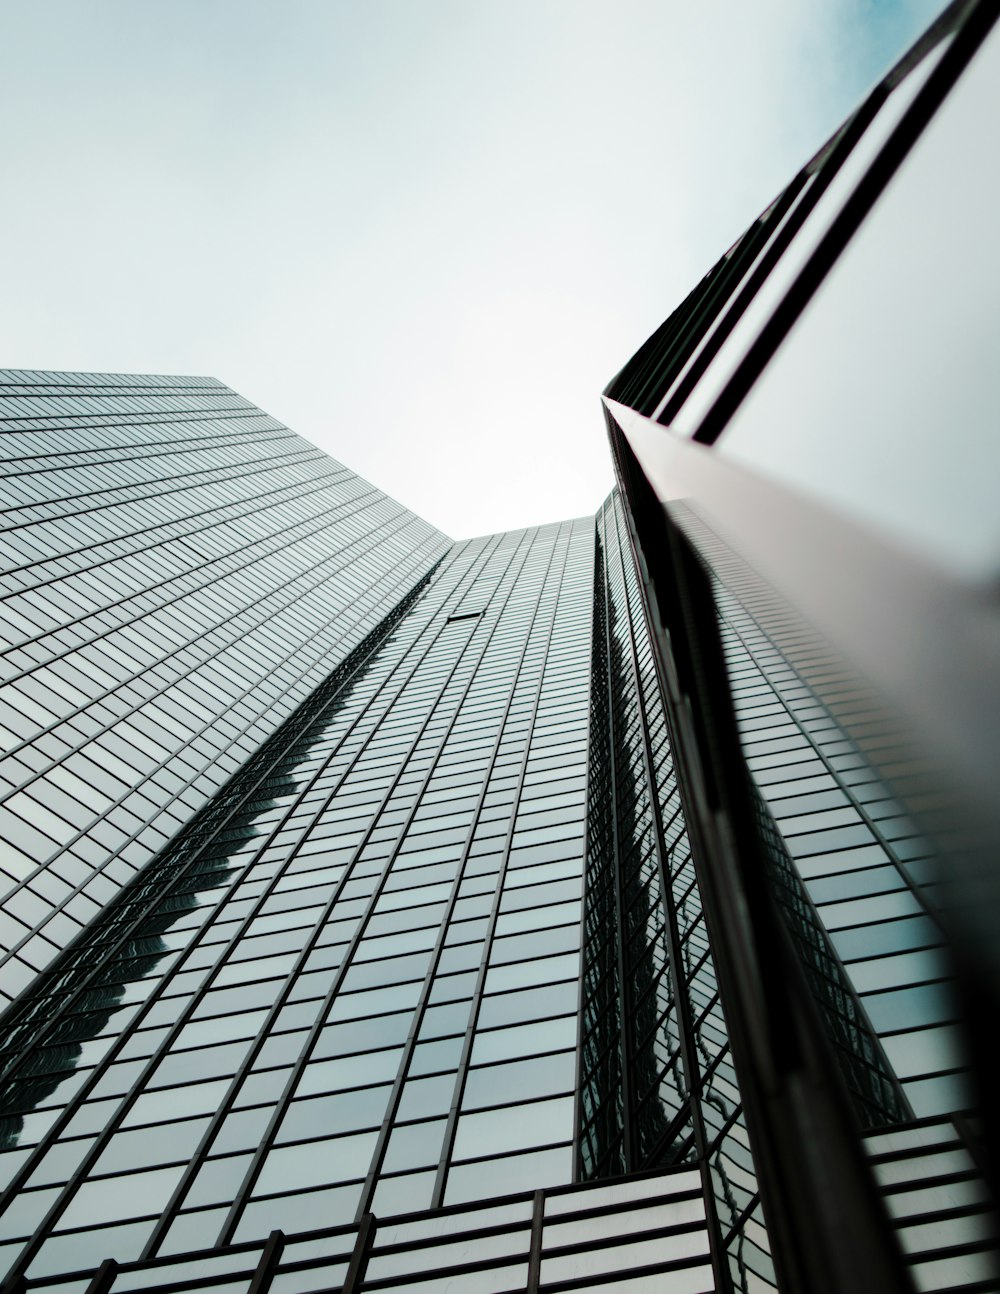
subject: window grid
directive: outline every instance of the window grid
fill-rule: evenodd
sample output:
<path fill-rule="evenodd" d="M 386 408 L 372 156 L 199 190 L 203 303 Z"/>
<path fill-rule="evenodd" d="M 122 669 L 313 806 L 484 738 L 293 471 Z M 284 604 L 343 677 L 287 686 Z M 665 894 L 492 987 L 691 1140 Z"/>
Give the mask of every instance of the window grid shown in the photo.
<path fill-rule="evenodd" d="M 498 1103 L 496 1096 L 470 1081 L 502 1072 L 511 1081 L 523 1054 L 529 1067 L 554 1055 L 550 1044 L 538 1046 L 528 1025 L 525 1042 L 518 1043 L 521 1002 L 544 1023 L 555 1009 L 568 1027 L 564 1054 L 570 1059 L 555 1087 L 572 1104 L 578 953 L 580 844 L 586 769 L 593 523 L 575 523 L 458 547 L 340 699 L 338 713 L 313 724 L 327 734 L 309 751 L 305 737 L 296 741 L 288 766 L 296 793 L 279 765 L 266 777 L 267 800 L 249 802 L 243 815 L 220 833 L 223 818 L 211 824 L 217 843 L 203 845 L 186 883 L 196 904 L 210 896 L 215 916 L 206 924 L 197 907 L 193 919 L 177 904 L 183 885 L 175 886 L 163 914 L 144 922 L 157 931 L 158 949 L 131 936 L 122 942 L 121 922 L 107 924 L 118 949 L 129 949 L 128 957 L 106 955 L 93 983 L 126 980 L 123 1010 L 139 1011 L 117 1045 L 107 1012 L 69 1012 L 69 1001 L 58 1016 L 58 1004 L 75 979 L 77 1003 L 97 1005 L 80 990 L 78 967 L 87 954 L 82 947 L 63 974 L 50 977 L 55 997 L 44 1008 L 56 1031 L 89 1018 L 98 1027 L 92 1043 L 83 1038 L 75 1046 L 94 1067 L 84 1087 L 69 1093 L 70 1106 L 59 1107 L 64 1089 L 42 1097 L 42 1121 L 52 1124 L 47 1138 L 29 1163 L 19 1165 L 12 1186 L 27 1183 L 18 1198 L 48 1211 L 56 1248 L 41 1246 L 41 1261 L 59 1263 L 59 1234 L 74 1243 L 85 1233 L 72 1230 L 81 1209 L 91 1208 L 94 1187 L 121 1181 L 137 1199 L 144 1190 L 172 1190 L 174 1203 L 157 1222 L 121 1222 L 104 1233 L 109 1245 L 138 1243 L 137 1224 L 151 1253 L 159 1243 L 169 1251 L 193 1230 L 214 1226 L 210 1240 L 223 1229 L 212 1195 L 208 1203 L 174 1213 L 201 1170 L 239 1168 L 246 1183 L 229 1225 L 259 1227 L 256 1198 L 267 1198 L 272 1186 L 254 1191 L 237 1125 L 267 1109 L 274 1149 L 259 1157 L 262 1171 L 270 1171 L 268 1154 L 318 1145 L 284 1122 L 326 1102 L 324 1039 L 336 1037 L 336 1004 L 366 1003 L 369 995 L 386 992 L 349 979 L 376 970 L 391 994 L 413 982 L 410 964 L 425 954 L 399 947 L 424 927 L 437 933 L 441 914 L 425 901 L 437 902 L 450 882 L 450 920 L 442 929 L 439 973 L 432 979 L 424 968 L 419 1030 L 454 1001 L 466 1002 L 472 985 L 461 965 L 481 949 L 483 914 L 491 913 L 499 952 L 476 991 L 485 991 L 477 1033 L 497 1054 L 467 1055 L 469 1107 L 455 1105 L 457 1149 L 475 1147 L 461 1167 L 462 1191 L 488 1190 L 489 1163 L 511 1164 L 516 1171 L 533 1172 L 540 1158 L 530 1147 L 518 1155 L 482 1159 L 491 1120 L 536 1109 L 547 1114 L 552 1100 L 543 1093 L 526 1106 Z M 215 1096 L 212 1076 L 173 1087 L 157 1086 L 156 1074 L 172 1055 L 226 1067 L 228 1096 Z M 417 1093 L 437 1071 L 455 1088 L 456 1059 L 438 1061 L 415 1024 L 409 1055 L 421 1062 L 398 1088 L 402 1102 L 411 1078 Z M 552 940 L 550 988 L 522 988 L 523 969 L 533 965 L 521 944 Z M 43 1168 L 47 1151 L 66 1164 L 66 1155 L 84 1152 L 69 1189 L 53 1204 Z M 280 1048 L 291 1047 L 298 1057 L 303 1027 L 311 1017 L 315 1054 L 294 1072 L 315 1085 L 300 1087 Z M 142 1099 L 154 1096 L 155 1120 L 167 1115 L 157 1092 L 184 1107 L 175 1109 L 165 1133 L 167 1150 L 158 1150 L 156 1122 L 146 1122 Z M 507 868 L 510 885 L 497 886 L 492 858 L 509 837 L 510 857 L 529 867 Z M 239 1036 L 253 1031 L 259 1042 L 231 1082 Z M 353 945 L 356 955 L 343 957 L 338 979 L 330 980 L 344 936 L 368 922 Z M 416 1185 L 421 1173 L 407 1170 L 370 1180 L 375 1189 L 387 1179 L 395 1189 Z M 439 880 L 444 858 L 462 852 L 462 840 L 469 841 L 463 871 Z M 25 1069 L 51 1067 L 54 1052 L 38 1043 Z M 279 927 L 294 926 L 300 909 L 306 924 L 288 932 L 298 950 L 291 966 Z M 181 1179 L 169 1179 L 156 1166 L 182 1155 Z M 96 1120 L 95 1130 L 75 1137 L 73 1122 L 82 1112 Z M 391 1133 L 396 1124 L 383 1116 L 381 1150 L 394 1154 Z M 240 969 L 255 946 L 262 959 L 252 980 Z M 145 981 L 137 998 L 126 978 L 130 972 L 160 986 L 150 995 Z M 194 1028 L 185 1052 L 171 1051 L 169 1039 Z M 331 829 L 353 831 L 350 866 L 342 847 L 346 836 L 323 835 Z M 553 1180 L 569 1180 L 570 1160 L 552 1161 Z M 423 1131 L 427 1121 L 412 1123 L 401 1105 L 398 1129 Z M 321 883 L 311 891 L 322 897 L 324 907 L 307 906 L 313 871 Z M 374 1003 L 366 1018 L 375 1024 L 393 1019 Z M 353 1053 L 362 1064 L 381 1062 L 378 1049 Z M 29 1133 L 39 1115 L 27 1114 L 13 1134 Z M 445 1019 L 437 1031 L 445 1043 L 459 1037 Z M 39 1096 L 35 1087 L 8 1087 L 8 1095 Z M 357 1148 L 356 1134 L 343 1130 L 339 1146 Z M 423 673 L 414 655 L 416 641 L 425 642 Z M 564 1117 L 566 1144 L 573 1136 L 571 1107 Z M 325 998 L 316 997 L 311 978 L 324 978 Z M 358 1099 L 381 1088 L 351 1084 Z M 383 951 L 385 921 L 398 932 Z M 319 953 L 330 970 L 311 970 L 313 955 Z M 376 716 L 370 698 L 383 694 L 384 705 Z M 200 1113 L 206 1099 L 215 1104 L 216 1116 Z M 406 908 L 413 890 L 425 906 Z M 135 1158 L 140 1140 L 149 1141 L 148 1153 Z M 57 1218 L 64 1209 L 68 1229 L 60 1233 Z M 166 973 L 157 966 L 167 940 Z M 268 1212 L 289 1196 L 271 1196 Z M 254 820 L 268 835 L 249 835 Z M 23 1034 L 10 1040 L 23 1053 Z M 236 1142 L 219 1145 L 235 1128 Z M 253 1145 L 260 1145 L 264 1127 L 258 1127 Z M 265 1029 L 259 1030 L 257 1016 L 266 1013 Z M 310 777 L 300 786 L 296 768 Z"/>
<path fill-rule="evenodd" d="M 4 1001 L 23 989 L 208 798 L 432 565 L 447 547 L 443 537 L 219 383 L 206 379 L 71 375 L 0 372 L 0 555 L 7 645 L 0 717 L 7 753 L 0 763 L 0 885 L 4 900 L 0 926 Z"/>

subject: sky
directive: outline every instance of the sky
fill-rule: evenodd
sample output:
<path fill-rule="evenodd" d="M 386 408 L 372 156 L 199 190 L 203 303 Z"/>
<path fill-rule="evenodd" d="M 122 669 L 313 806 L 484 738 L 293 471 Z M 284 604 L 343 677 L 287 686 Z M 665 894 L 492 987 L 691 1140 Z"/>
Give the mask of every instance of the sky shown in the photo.
<path fill-rule="evenodd" d="M 599 391 L 943 7 L 939 0 L 525 0 L 0 0 L 0 138 L 5 198 L 0 204 L 0 367 L 215 375 L 456 539 L 592 513 L 613 484 Z"/>

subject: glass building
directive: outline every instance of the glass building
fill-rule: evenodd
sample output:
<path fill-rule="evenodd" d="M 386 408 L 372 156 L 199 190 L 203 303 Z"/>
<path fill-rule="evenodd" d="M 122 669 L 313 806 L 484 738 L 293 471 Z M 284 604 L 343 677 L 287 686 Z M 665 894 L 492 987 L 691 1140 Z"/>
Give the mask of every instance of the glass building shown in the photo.
<path fill-rule="evenodd" d="M 985 330 L 995 271 L 982 240 L 945 236 L 947 211 L 984 230 L 1000 194 L 993 154 L 974 143 L 1000 60 L 989 4 L 953 6 L 613 380 L 603 398 L 618 484 L 595 516 L 455 543 L 212 379 L 1 372 L 3 621 L 0 987 L 0 1266 L 3 1294 L 157 1291 L 516 1294 L 584 1290 L 813 1294 L 995 1290 L 995 1030 L 1000 989 L 997 875 L 997 528 L 981 482 L 998 479 L 979 446 L 996 370 L 955 333 L 955 312 Z M 930 452 L 945 391 L 956 427 L 954 453 Z M 908 316 L 906 290 L 918 274 L 922 316 Z"/>
<path fill-rule="evenodd" d="M 0 371 L 4 466 L 2 483 L 3 651 L 0 720 L 4 751 L 0 766 L 0 886 L 0 999 L 6 1004 L 30 983 L 307 697 L 447 549 L 447 540 L 421 520 L 213 379 Z"/>

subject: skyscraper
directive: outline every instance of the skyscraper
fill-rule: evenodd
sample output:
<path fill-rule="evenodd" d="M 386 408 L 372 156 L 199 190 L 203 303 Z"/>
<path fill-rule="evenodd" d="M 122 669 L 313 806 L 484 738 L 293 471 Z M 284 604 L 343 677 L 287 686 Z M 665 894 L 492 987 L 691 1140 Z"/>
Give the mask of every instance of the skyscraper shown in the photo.
<path fill-rule="evenodd" d="M 443 536 L 213 379 L 134 378 L 105 374 L 1 374 L 6 466 L 3 483 L 4 636 L 2 861 L 4 894 L 0 947 L 3 1000 L 19 993 L 304 699 L 447 548 Z"/>
<path fill-rule="evenodd" d="M 593 517 L 454 543 L 212 379 L 3 372 L 5 502 L 4 869 L 0 1242 L 6 1291 L 402 1291 L 852 1291 L 994 1289 L 990 1103 L 977 1115 L 975 1083 L 992 1079 L 990 1048 L 961 1033 L 961 1017 L 995 1018 L 993 803 L 996 614 L 969 574 L 990 559 L 988 520 L 922 524 L 920 475 L 901 467 L 893 508 L 875 518 L 865 489 L 876 428 L 836 447 L 858 460 L 838 476 L 822 421 L 875 398 L 865 356 L 918 248 L 929 261 L 940 243 L 939 214 L 913 198 L 959 149 L 996 76 L 992 14 L 984 3 L 956 5 L 614 379 L 604 401 L 619 484 Z M 906 403 L 929 331 L 898 331 L 902 360 L 882 365 L 877 409 L 905 408 L 911 435 L 920 409 Z M 850 362 L 828 356 L 848 317 Z M 974 315 L 988 275 L 962 291 Z"/>

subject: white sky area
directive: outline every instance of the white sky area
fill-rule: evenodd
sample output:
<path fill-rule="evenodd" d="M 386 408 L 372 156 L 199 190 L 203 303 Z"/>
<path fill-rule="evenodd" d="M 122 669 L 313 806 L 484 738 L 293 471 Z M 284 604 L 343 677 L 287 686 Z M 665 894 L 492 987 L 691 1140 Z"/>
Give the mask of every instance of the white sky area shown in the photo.
<path fill-rule="evenodd" d="M 613 480 L 598 395 L 609 379 L 943 7 L 940 0 L 603 0 L 0 0 L 0 155 L 3 165 L 0 367 L 214 375 L 456 538 L 594 512 Z"/>

